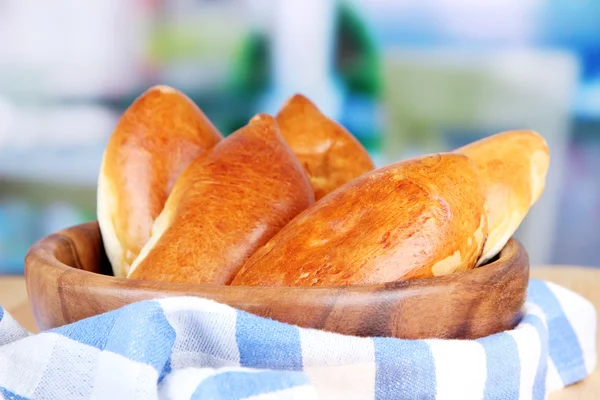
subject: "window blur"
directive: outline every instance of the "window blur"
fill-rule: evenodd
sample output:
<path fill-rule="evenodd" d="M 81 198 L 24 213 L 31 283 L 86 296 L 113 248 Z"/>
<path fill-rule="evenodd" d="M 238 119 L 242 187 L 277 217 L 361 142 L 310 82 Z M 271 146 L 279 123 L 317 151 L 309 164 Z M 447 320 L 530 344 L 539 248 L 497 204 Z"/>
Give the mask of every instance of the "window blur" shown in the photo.
<path fill-rule="evenodd" d="M 368 148 L 379 165 L 419 154 L 449 150 L 489 134 L 516 128 L 536 129 L 548 140 L 552 159 L 545 192 L 517 233 L 528 249 L 533 264 L 563 263 L 600 266 L 595 250 L 600 247 L 600 88 L 600 0 L 219 0 L 55 0 L 47 3 L 35 0 L 0 0 L 0 274 L 22 274 L 24 254 L 32 243 L 51 232 L 95 218 L 95 195 L 97 174 L 105 144 L 121 113 L 145 88 L 158 83 L 170 84 L 190 95 L 225 135 L 240 127 L 256 112 L 275 112 L 286 97 L 295 92 L 305 93 L 325 112 L 345 125 Z"/>

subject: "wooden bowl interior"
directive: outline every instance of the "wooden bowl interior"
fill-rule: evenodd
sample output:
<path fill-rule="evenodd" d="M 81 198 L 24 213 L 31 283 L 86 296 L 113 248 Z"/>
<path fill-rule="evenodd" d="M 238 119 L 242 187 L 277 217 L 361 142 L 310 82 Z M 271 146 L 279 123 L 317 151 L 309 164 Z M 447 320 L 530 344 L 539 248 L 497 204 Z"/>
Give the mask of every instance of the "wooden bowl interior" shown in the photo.
<path fill-rule="evenodd" d="M 387 336 L 411 339 L 433 337 L 467 339 L 477 338 L 513 328 L 520 320 L 529 277 L 529 264 L 526 252 L 516 240 L 511 239 L 497 259 L 477 269 L 446 276 L 380 285 L 333 287 L 243 287 L 184 284 L 144 281 L 116 278 L 111 275 L 111 269 L 103 248 L 99 228 L 95 221 L 61 231 L 41 240 L 30 249 L 25 261 L 25 270 L 28 291 L 37 325 L 42 331 L 115 309 L 136 301 L 173 296 L 189 295 L 211 299 L 254 314 L 301 326 L 360 336 Z"/>

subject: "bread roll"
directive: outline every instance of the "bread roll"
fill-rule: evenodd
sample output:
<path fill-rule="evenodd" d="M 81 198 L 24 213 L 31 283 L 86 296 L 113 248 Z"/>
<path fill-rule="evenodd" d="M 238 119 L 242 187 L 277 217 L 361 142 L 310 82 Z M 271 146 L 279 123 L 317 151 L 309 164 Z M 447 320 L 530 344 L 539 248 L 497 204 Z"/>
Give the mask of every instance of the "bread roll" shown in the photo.
<path fill-rule="evenodd" d="M 248 260 L 233 281 L 232 285 L 290 285 L 320 286 L 374 284 L 444 275 L 473 268 L 481 253 L 487 234 L 487 222 L 484 212 L 484 198 L 476 168 L 467 157 L 456 154 L 439 154 L 398 162 L 365 174 L 334 191 L 294 219 Z"/>
<path fill-rule="evenodd" d="M 478 265 L 482 264 L 496 256 L 515 232 L 533 204 L 537 201 L 544 189 L 547 171 L 549 166 L 549 149 L 544 139 L 537 133 L 526 130 L 517 130 L 496 134 L 475 142 L 456 150 L 456 153 L 464 154 L 471 158 L 479 170 L 486 195 L 486 203 L 488 219 L 488 238 Z"/>
<path fill-rule="evenodd" d="M 199 108 L 181 92 L 166 86 L 154 86 L 144 93 L 125 111 L 109 141 L 104 154 L 99 175 L 97 198 L 97 214 L 105 249 L 116 277 L 126 277 L 130 266 L 150 237 L 150 230 L 155 219 L 160 213 L 177 177 L 192 161 L 221 140 L 221 135 Z"/>
<path fill-rule="evenodd" d="M 314 202 L 314 195 L 308 179 L 299 162 L 283 139 L 273 118 L 262 114 L 214 147 L 209 153 L 193 162 L 178 179 L 163 211 L 152 228 L 152 237 L 134 263 L 129 277 L 137 279 L 194 283 L 229 284 L 239 269 L 258 248 L 263 245 L 290 220 Z"/>
<path fill-rule="evenodd" d="M 368 153 L 358 141 L 341 125 L 323 115 L 313 103 L 302 95 L 295 95 L 287 101 L 276 117 L 282 134 L 287 142 L 303 165 L 310 179 L 317 200 L 347 182 L 373 169 L 374 165 Z"/>

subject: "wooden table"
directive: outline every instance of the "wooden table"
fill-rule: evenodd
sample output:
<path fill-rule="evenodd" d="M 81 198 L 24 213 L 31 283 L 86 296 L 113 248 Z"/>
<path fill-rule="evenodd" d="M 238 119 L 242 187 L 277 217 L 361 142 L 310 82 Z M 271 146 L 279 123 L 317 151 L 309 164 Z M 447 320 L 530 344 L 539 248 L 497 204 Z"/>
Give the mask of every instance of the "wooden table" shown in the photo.
<path fill-rule="evenodd" d="M 530 275 L 534 278 L 542 279 L 557 283 L 582 295 L 592 302 L 600 312 L 600 269 L 563 266 L 533 268 Z M 18 321 L 27 329 L 34 332 L 37 330 L 28 301 L 24 279 L 20 277 L 0 277 L 0 304 Z M 577 399 L 600 399 L 600 366 L 592 375 L 585 380 L 552 395 L 550 400 Z M 598 348 L 600 350 L 600 340 L 597 340 Z"/>
<path fill-rule="evenodd" d="M 14 317 L 23 327 L 32 332 L 36 332 L 37 328 L 33 316 L 28 300 L 25 282 L 24 278 L 20 276 L 0 276 L 0 305 Z"/>

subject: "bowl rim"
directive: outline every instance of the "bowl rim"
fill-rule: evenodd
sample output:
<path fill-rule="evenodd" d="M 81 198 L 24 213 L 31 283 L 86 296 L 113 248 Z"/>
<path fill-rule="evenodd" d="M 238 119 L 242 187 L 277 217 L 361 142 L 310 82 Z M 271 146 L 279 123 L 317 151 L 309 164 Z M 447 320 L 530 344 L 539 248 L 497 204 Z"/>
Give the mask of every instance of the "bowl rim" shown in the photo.
<path fill-rule="evenodd" d="M 73 259 L 81 265 L 79 254 L 71 236 L 76 230 L 81 230 L 80 235 L 86 229 L 99 229 L 97 221 L 91 221 L 69 227 L 51 234 L 39 240 L 30 247 L 25 258 L 25 277 L 36 273 L 41 265 L 61 273 L 78 274 L 83 278 L 83 283 L 89 283 L 95 286 L 117 286 L 139 291 L 143 290 L 182 293 L 201 292 L 205 289 L 218 287 L 225 292 L 231 291 L 250 290 L 262 292 L 287 290 L 292 291 L 332 291 L 357 292 L 380 290 L 388 291 L 410 287 L 425 287 L 443 285 L 462 278 L 468 275 L 473 277 L 477 274 L 487 274 L 494 270 L 496 274 L 514 267 L 529 267 L 528 255 L 522 244 L 512 236 L 493 261 L 472 269 L 441 276 L 377 284 L 325 286 L 240 286 L 154 281 L 124 278 L 88 271 L 80 267 L 67 265 L 58 259 L 55 254 L 60 247 L 68 246 L 73 255 Z M 101 249 L 104 253 L 104 244 L 100 238 Z"/>

